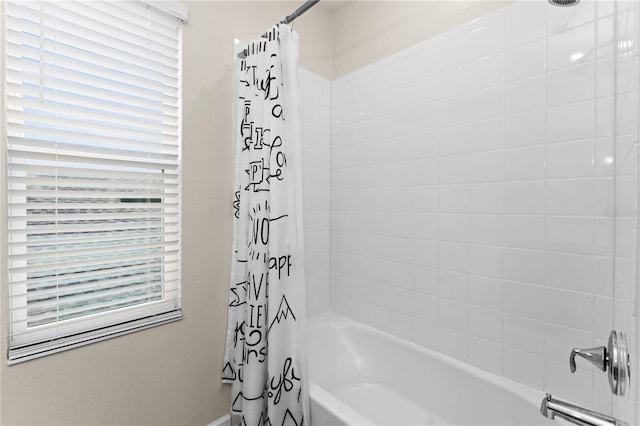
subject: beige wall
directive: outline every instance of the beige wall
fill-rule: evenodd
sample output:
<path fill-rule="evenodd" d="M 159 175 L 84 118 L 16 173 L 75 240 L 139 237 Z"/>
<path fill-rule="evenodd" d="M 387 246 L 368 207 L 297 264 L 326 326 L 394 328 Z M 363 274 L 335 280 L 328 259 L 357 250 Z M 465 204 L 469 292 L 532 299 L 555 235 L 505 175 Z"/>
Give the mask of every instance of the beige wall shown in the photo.
<path fill-rule="evenodd" d="M 511 2 L 506 0 L 489 1 L 370 1 L 345 1 L 333 10 L 332 29 L 333 39 L 332 78 L 336 78 L 460 25 L 490 12 Z"/>
<path fill-rule="evenodd" d="M 228 390 L 220 384 L 226 314 L 228 267 L 230 256 L 232 176 L 233 172 L 231 104 L 232 86 L 231 72 L 233 39 L 251 40 L 289 13 L 297 4 L 290 2 L 267 2 L 188 2 L 190 18 L 184 29 L 183 198 L 183 320 L 178 322 L 9 367 L 5 361 L 0 362 L 0 424 L 69 424 L 204 425 L 224 415 L 229 407 Z M 297 20 L 295 27 L 301 35 L 301 63 L 310 70 L 328 77 L 330 73 L 331 43 L 329 13 L 323 6 Z M 0 353 L 6 354 L 7 326 L 3 323 Z M 7 289 L 2 285 L 2 319 L 6 315 Z M 2 278 L 6 277 L 6 263 L 3 263 Z"/>

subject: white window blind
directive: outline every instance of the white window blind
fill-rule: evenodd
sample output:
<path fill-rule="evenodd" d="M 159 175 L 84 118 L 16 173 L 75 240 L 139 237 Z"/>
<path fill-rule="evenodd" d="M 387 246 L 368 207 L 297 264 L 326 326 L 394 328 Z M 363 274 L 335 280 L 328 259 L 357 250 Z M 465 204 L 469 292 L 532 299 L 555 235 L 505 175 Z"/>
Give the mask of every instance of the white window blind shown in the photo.
<path fill-rule="evenodd" d="M 9 301 L 9 363 L 14 363 L 180 318 L 180 209 L 181 21 L 174 16 L 139 1 L 9 1 L 4 4 L 5 16 L 7 190 Z"/>

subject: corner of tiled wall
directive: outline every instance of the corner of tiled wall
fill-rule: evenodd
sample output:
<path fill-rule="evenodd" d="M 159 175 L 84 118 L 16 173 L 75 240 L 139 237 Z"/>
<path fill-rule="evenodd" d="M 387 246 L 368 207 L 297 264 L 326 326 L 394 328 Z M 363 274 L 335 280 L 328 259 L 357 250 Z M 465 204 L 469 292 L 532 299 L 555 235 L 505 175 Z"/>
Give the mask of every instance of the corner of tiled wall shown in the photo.
<path fill-rule="evenodd" d="M 330 306 L 330 132 L 330 81 L 305 69 L 300 69 L 300 86 L 302 98 L 301 110 L 302 114 L 303 168 L 303 196 L 305 252 L 305 270 L 307 301 L 307 316 L 311 317 L 329 310 Z"/>

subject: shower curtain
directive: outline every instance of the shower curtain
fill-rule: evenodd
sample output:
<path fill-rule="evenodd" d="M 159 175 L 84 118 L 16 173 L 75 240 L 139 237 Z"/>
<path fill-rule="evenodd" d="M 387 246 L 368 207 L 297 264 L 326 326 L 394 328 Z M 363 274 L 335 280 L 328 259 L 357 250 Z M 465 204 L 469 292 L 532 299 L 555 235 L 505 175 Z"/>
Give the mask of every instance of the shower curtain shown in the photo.
<path fill-rule="evenodd" d="M 245 50 L 246 58 L 235 60 L 236 89 L 236 171 L 234 211 L 233 245 L 223 382 L 232 384 L 231 405 L 231 425 L 301 426 L 309 423 L 307 376 L 304 357 L 303 326 L 306 319 L 303 244 L 301 154 L 299 90 L 297 81 L 298 37 L 291 27 L 281 24 L 274 27 L 259 39 L 251 42 Z"/>

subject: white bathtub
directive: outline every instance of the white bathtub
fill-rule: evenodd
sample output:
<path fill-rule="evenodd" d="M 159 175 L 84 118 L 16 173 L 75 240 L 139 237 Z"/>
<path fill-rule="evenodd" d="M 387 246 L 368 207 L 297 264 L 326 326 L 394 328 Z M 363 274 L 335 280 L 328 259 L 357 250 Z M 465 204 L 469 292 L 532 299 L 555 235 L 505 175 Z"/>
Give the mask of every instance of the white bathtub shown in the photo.
<path fill-rule="evenodd" d="M 435 352 L 332 313 L 326 313 L 308 321 L 308 333 L 311 410 L 311 426 L 344 425 L 556 425 L 567 423 L 547 420 L 538 412 L 543 393 L 495 375 Z"/>

